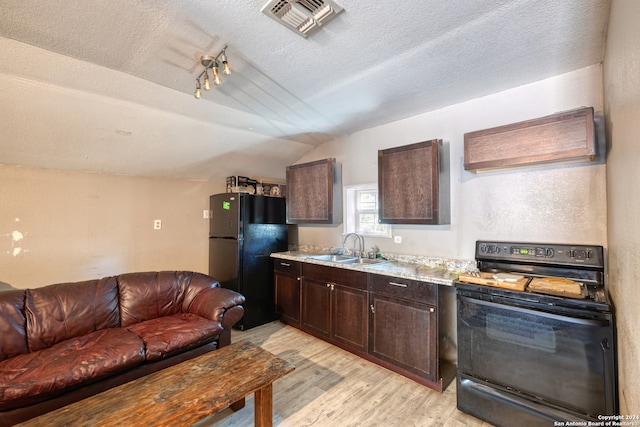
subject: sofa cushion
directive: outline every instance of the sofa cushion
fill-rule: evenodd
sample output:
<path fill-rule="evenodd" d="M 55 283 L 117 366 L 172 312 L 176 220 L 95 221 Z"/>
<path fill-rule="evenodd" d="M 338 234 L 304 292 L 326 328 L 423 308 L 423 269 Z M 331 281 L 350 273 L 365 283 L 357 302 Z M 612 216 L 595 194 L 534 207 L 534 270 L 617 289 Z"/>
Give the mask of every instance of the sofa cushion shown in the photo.
<path fill-rule="evenodd" d="M 65 340 L 84 335 L 97 330 L 119 326 L 119 316 L 117 282 L 115 277 L 108 277 L 101 279 L 81 282 L 57 284 L 35 289 L 26 290 L 25 310 L 27 319 L 27 333 L 29 350 L 33 352 L 48 347 Z"/>
<path fill-rule="evenodd" d="M 156 360 L 170 355 L 178 351 L 184 351 L 216 338 L 223 329 L 220 322 L 207 319 L 191 313 L 179 313 L 174 315 L 161 317 L 130 325 L 126 328 L 140 337 L 144 343 L 147 361 Z"/>
<path fill-rule="evenodd" d="M 180 272 L 141 272 L 118 275 L 118 281 L 120 304 L 120 322 L 122 327 L 160 317 L 175 314 L 181 311 L 184 294 L 188 283 Z"/>
<path fill-rule="evenodd" d="M 21 354 L 28 353 L 27 339 L 25 330 L 26 326 L 26 319 L 23 312 L 25 297 L 25 292 L 20 290 L 6 291 L 0 292 L 0 311 L 2 320 L 0 322 L 0 361 Z"/>
<path fill-rule="evenodd" d="M 126 329 L 115 328 L 99 330 L 86 335 L 61 342 L 51 347 L 31 353 L 18 355 L 0 362 L 0 411 L 25 405 L 52 395 L 63 389 L 102 377 L 141 364 L 144 360 L 144 345 L 138 336 Z"/>

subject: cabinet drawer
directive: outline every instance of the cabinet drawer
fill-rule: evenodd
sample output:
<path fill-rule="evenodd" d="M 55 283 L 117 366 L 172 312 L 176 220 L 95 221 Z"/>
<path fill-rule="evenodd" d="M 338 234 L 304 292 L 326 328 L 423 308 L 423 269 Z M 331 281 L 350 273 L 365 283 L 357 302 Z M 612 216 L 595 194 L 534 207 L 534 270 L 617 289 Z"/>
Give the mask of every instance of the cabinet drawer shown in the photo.
<path fill-rule="evenodd" d="M 303 264 L 303 270 L 304 276 L 318 281 L 329 282 L 364 290 L 367 290 L 367 273 L 346 269 L 330 267 L 314 264 Z"/>
<path fill-rule="evenodd" d="M 373 293 L 378 293 L 414 301 L 433 304 L 437 304 L 437 285 L 429 283 L 383 275 L 369 274 L 369 290 Z"/>
<path fill-rule="evenodd" d="M 286 259 L 274 258 L 274 272 L 286 274 L 294 276 L 301 276 L 301 263 L 296 261 L 291 261 Z"/>

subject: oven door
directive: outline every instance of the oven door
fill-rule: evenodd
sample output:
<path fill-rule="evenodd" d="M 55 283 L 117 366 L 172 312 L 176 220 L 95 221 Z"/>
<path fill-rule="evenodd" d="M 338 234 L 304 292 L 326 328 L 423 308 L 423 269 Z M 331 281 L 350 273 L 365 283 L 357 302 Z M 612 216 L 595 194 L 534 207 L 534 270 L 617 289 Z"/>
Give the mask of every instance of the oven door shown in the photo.
<path fill-rule="evenodd" d="M 518 302 L 500 298 L 483 296 L 484 300 L 473 298 L 473 293 L 458 293 L 458 371 L 526 397 L 535 402 L 553 405 L 595 419 L 599 415 L 616 413 L 615 384 L 615 349 L 613 315 L 609 313 L 581 312 L 573 309 L 560 314 L 531 308 Z"/>

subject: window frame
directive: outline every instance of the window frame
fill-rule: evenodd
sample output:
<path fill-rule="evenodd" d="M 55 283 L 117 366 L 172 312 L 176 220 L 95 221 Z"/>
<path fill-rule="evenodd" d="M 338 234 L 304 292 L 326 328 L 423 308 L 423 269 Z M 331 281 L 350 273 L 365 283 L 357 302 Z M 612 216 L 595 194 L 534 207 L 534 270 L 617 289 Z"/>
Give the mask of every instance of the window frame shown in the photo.
<path fill-rule="evenodd" d="M 378 227 L 382 227 L 387 231 L 381 232 L 371 232 L 359 230 L 359 213 L 373 213 L 376 221 L 379 219 L 379 206 L 380 200 L 379 198 L 378 187 L 376 183 L 364 184 L 345 186 L 343 194 L 344 194 L 344 230 L 343 234 L 354 233 L 369 237 L 392 238 L 392 230 L 390 224 L 385 224 L 377 223 Z M 357 207 L 359 206 L 358 195 L 364 192 L 373 192 L 376 196 L 376 209 L 361 210 Z"/>

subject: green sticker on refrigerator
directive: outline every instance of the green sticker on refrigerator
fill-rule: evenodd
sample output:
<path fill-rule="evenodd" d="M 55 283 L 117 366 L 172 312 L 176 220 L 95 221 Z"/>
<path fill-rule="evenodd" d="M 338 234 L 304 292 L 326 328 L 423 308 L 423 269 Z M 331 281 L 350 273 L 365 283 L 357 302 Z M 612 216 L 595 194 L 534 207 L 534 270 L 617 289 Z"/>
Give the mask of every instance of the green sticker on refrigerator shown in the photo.
<path fill-rule="evenodd" d="M 230 210 L 230 206 L 231 206 L 230 202 L 226 201 L 223 201 L 222 205 L 223 209 L 228 210 Z"/>

